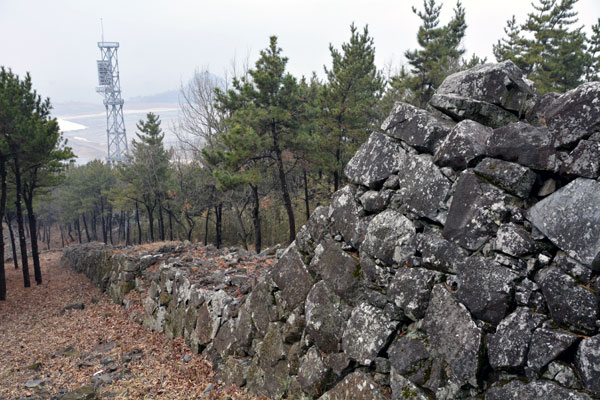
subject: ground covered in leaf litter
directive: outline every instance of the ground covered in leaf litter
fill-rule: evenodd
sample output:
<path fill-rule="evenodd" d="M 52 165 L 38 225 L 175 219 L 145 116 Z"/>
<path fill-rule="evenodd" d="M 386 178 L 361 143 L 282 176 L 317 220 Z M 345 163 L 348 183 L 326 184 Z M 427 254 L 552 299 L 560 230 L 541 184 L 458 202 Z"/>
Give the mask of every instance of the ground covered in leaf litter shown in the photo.
<path fill-rule="evenodd" d="M 255 399 L 236 387 L 228 387 L 219 381 L 210 363 L 201 356 L 193 354 L 182 339 L 168 340 L 164 334 L 149 331 L 130 319 L 130 312 L 115 304 L 84 276 L 60 265 L 61 251 L 41 253 L 44 285 L 23 289 L 21 270 L 15 270 L 7 264 L 8 301 L 0 303 L 0 400 L 60 398 L 62 394 L 87 385 L 96 387 L 100 398 L 131 399 Z M 84 304 L 84 309 L 62 310 L 67 306 L 79 302 Z M 109 382 L 101 381 L 108 371 L 113 379 Z"/>

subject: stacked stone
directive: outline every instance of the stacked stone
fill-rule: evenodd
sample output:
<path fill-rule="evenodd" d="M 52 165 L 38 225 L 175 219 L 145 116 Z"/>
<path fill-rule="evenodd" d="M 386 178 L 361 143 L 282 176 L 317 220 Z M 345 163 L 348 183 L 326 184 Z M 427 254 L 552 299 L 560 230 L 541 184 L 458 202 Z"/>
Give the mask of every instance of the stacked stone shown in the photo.
<path fill-rule="evenodd" d="M 486 64 L 449 76 L 434 95 L 426 111 L 399 102 L 381 128 L 372 134 L 345 168 L 350 183 L 333 195 L 330 207 L 318 207 L 273 268 L 259 280 L 247 296 L 240 297 L 190 277 L 185 262 L 166 262 L 142 286 L 146 325 L 170 336 L 184 335 L 193 347 L 213 359 L 225 380 L 271 398 L 372 399 L 600 399 L 600 83 L 588 83 L 562 95 L 554 94 L 538 95 L 514 63 Z M 79 259 L 75 250 L 64 252 L 74 265 L 109 290 L 117 301 L 154 259 L 131 262 L 98 249 Z"/>
<path fill-rule="evenodd" d="M 486 64 L 448 77 L 435 94 L 427 111 L 399 102 L 381 128 L 359 150 L 345 170 L 350 184 L 334 194 L 330 207 L 318 207 L 273 269 L 260 281 L 240 309 L 238 317 L 221 326 L 215 337 L 211 352 L 229 383 L 245 384 L 252 391 L 272 398 L 309 396 L 324 399 L 468 399 L 587 399 L 600 397 L 599 273 L 600 259 L 600 83 L 587 83 L 563 95 L 538 95 L 514 63 Z"/>

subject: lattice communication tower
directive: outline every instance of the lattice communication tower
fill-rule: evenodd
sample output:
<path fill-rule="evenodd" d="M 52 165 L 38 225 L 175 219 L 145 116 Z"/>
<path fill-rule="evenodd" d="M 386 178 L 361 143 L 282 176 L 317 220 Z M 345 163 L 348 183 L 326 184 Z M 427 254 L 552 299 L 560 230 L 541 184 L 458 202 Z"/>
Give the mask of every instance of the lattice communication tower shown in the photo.
<path fill-rule="evenodd" d="M 95 90 L 104 96 L 104 104 L 106 109 L 107 127 L 107 163 L 112 164 L 128 161 L 128 145 L 123 114 L 123 106 L 124 102 L 121 96 L 121 92 L 117 51 L 119 47 L 119 42 L 106 42 L 103 40 L 97 44 L 101 52 L 101 60 L 97 60 L 99 86 Z"/>

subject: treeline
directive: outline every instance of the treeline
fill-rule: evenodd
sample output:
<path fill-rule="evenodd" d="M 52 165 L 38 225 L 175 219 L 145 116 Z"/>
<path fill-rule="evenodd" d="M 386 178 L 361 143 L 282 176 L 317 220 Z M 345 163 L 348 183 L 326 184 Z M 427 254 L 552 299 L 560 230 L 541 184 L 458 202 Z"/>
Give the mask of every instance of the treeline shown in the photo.
<path fill-rule="evenodd" d="M 461 45 L 466 33 L 466 11 L 459 1 L 456 5 L 452 17 L 445 25 L 440 22 L 441 5 L 434 0 L 425 0 L 421 8 L 412 10 L 422 21 L 417 33 L 418 47 L 405 53 L 406 64 L 398 69 L 378 70 L 374 63 L 375 45 L 367 27 L 350 26 L 350 38 L 338 48 L 330 44 L 331 64 L 324 67 L 325 77 L 295 77 L 286 71 L 287 60 L 274 35 L 253 66 L 244 66 L 231 71 L 231 79 L 221 79 L 207 71 L 198 72 L 181 91 L 181 121 L 173 128 L 179 139 L 177 148 L 166 149 L 159 117 L 151 113 L 138 124 L 129 162 L 111 167 L 100 161 L 68 167 L 63 184 L 53 191 L 53 201 L 40 202 L 36 211 L 45 228 L 57 223 L 62 244 L 99 240 L 109 243 L 133 244 L 159 240 L 202 240 L 216 245 L 235 244 L 260 251 L 264 246 L 294 238 L 298 226 L 306 220 L 317 205 L 328 202 L 330 195 L 344 184 L 343 168 L 357 149 L 381 123 L 397 100 L 424 108 L 439 85 L 450 74 L 488 61 L 475 56 L 465 60 L 465 50 Z M 587 37 L 581 26 L 576 26 L 575 0 L 539 0 L 521 26 L 514 17 L 507 22 L 506 35 L 493 48 L 497 61 L 510 59 L 526 71 L 541 92 L 569 90 L 586 80 L 598 80 L 600 71 L 600 21 L 592 27 L 592 37 Z"/>
<path fill-rule="evenodd" d="M 42 275 L 39 257 L 37 225 L 34 203 L 47 194 L 50 188 L 57 185 L 67 164 L 74 156 L 63 140 L 56 120 L 50 117 L 51 108 L 49 99 L 42 99 L 32 87 L 31 77 L 27 74 L 23 79 L 4 67 L 0 67 L 0 222 L 6 219 L 9 226 L 15 265 L 18 269 L 15 242 L 11 222 L 13 215 L 16 219 L 24 287 L 30 287 L 30 280 L 26 233 L 27 229 L 31 250 L 35 280 L 38 285 L 42 283 Z M 0 237 L 0 300 L 6 300 L 5 259 L 5 247 L 3 231 Z"/>

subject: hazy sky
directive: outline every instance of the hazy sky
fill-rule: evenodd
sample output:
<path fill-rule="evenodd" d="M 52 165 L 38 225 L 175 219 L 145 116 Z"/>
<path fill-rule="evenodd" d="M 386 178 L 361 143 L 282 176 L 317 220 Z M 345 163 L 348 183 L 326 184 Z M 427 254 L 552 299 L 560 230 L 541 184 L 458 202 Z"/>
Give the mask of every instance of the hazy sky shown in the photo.
<path fill-rule="evenodd" d="M 30 71 L 35 86 L 42 95 L 50 97 L 53 102 L 80 101 L 101 103 L 101 98 L 94 91 L 97 81 L 95 60 L 100 57 L 97 43 L 101 38 L 100 17 L 104 19 L 105 41 L 120 41 L 119 57 L 123 94 L 126 98 L 176 89 L 191 77 L 196 68 L 208 66 L 213 73 L 222 75 L 234 56 L 243 60 L 249 53 L 251 64 L 255 61 L 260 50 L 267 46 L 269 35 L 277 35 L 285 56 L 289 58 L 288 68 L 294 75 L 309 75 L 314 71 L 322 75 L 323 65 L 330 62 L 329 43 L 338 46 L 349 38 L 349 24 L 354 21 L 360 27 L 367 23 L 376 45 L 378 67 L 383 67 L 387 62 L 401 63 L 403 51 L 416 46 L 416 34 L 420 21 L 411 11 L 413 4 L 421 8 L 422 0 L 220 0 L 214 1 L 96 0 L 0 0 L 0 65 L 11 67 L 18 75 Z M 502 35 L 506 20 L 514 13 L 521 23 L 532 8 L 528 0 L 463 0 L 468 27 L 464 44 L 467 51 L 493 60 L 492 46 Z M 580 0 L 577 6 L 582 24 L 588 28 L 600 18 L 600 0 Z M 442 24 L 451 16 L 454 1 L 446 0 L 442 13 Z"/>

